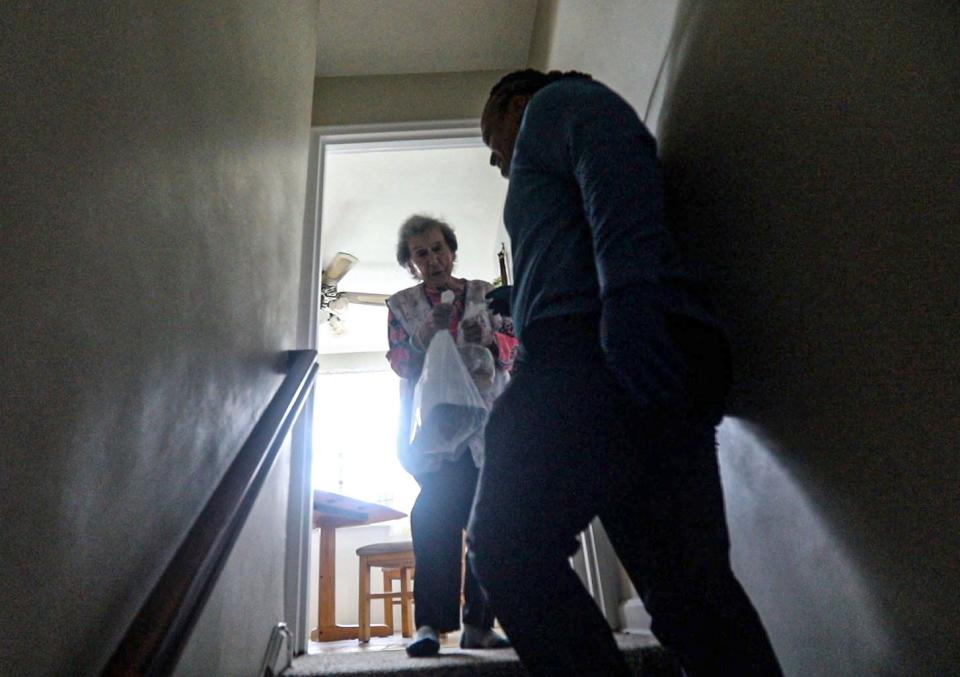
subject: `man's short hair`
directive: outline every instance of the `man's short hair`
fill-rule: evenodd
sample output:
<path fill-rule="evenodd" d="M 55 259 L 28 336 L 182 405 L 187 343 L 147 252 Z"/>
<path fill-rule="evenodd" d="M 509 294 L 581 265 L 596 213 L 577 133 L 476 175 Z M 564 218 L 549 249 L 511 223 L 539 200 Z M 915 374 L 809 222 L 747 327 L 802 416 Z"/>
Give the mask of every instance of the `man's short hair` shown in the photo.
<path fill-rule="evenodd" d="M 555 70 L 546 73 L 533 69 L 525 69 L 510 73 L 502 78 L 490 91 L 487 107 L 492 111 L 501 114 L 505 111 L 508 103 L 513 97 L 522 95 L 531 96 L 542 88 L 558 80 L 564 79 L 577 78 L 592 80 L 592 75 L 576 71 L 568 71 L 564 72 Z"/>

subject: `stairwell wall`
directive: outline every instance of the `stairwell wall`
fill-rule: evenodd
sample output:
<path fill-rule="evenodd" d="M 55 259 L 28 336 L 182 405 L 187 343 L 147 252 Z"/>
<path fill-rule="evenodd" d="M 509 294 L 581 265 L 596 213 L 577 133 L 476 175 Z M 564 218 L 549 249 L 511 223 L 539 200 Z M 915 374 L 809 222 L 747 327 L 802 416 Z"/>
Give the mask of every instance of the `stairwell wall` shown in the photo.
<path fill-rule="evenodd" d="M 478 120 L 490 88 L 506 71 L 485 70 L 473 71 L 330 77 L 315 78 L 312 120 L 315 127 L 345 125 L 388 124 L 449 120 Z"/>
<path fill-rule="evenodd" d="M 960 540 L 958 458 L 960 382 L 954 335 L 960 320 L 956 284 L 960 276 L 960 155 L 960 42 L 960 5 L 953 3 L 748 2 L 630 1 L 604 3 L 602 8 L 567 0 L 541 1 L 531 59 L 533 66 L 587 71 L 618 89 L 642 115 L 651 101 L 649 122 L 659 139 L 673 223 L 689 255 L 713 281 L 734 343 L 737 383 L 729 417 L 720 429 L 720 453 L 736 571 L 761 612 L 788 675 L 947 674 L 960 662 L 960 646 L 953 639 L 960 624 Z M 656 91 L 651 91 L 663 53 L 668 56 Z"/>
<path fill-rule="evenodd" d="M 296 348 L 302 227 L 315 51 L 315 2 L 275 4 L 266 0 L 240 3 L 4 3 L 0 9 L 0 138 L 0 288 L 0 386 L 3 400 L 0 421 L 0 610 L 0 673 L 96 675 L 283 378 L 283 351 Z M 267 602 L 272 586 L 234 585 L 235 603 L 265 627 L 229 634 L 219 650 L 228 653 L 240 643 L 257 644 L 257 662 L 281 610 Z M 286 513 L 285 494 L 272 494 L 254 511 L 258 521 L 239 548 L 253 557 L 258 551 L 283 552 Z M 276 582 L 276 562 L 269 558 L 228 567 L 227 575 Z"/>

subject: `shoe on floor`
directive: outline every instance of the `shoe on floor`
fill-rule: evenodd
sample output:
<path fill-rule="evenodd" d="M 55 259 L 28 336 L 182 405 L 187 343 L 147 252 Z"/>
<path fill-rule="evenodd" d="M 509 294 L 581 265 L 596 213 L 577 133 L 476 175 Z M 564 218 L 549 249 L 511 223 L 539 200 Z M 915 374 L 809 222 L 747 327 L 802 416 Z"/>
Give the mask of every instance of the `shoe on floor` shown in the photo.
<path fill-rule="evenodd" d="M 421 626 L 417 630 L 413 640 L 406 648 L 407 655 L 411 657 L 427 657 L 437 655 L 440 648 L 440 642 L 437 634 L 431 626 Z"/>
<path fill-rule="evenodd" d="M 467 649 L 497 649 L 510 648 L 511 644 L 509 640 L 499 635 L 491 629 L 482 629 L 475 626 L 464 624 L 460 639 L 460 648 Z"/>

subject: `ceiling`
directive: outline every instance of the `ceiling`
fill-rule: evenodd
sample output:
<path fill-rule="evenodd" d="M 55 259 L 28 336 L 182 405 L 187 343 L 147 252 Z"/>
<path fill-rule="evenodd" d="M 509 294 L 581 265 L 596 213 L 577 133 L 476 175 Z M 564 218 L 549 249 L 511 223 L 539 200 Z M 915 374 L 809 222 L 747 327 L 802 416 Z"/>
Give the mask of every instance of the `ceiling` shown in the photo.
<path fill-rule="evenodd" d="M 319 0 L 316 77 L 324 77 L 519 69 L 526 66 L 529 51 L 537 0 Z"/>

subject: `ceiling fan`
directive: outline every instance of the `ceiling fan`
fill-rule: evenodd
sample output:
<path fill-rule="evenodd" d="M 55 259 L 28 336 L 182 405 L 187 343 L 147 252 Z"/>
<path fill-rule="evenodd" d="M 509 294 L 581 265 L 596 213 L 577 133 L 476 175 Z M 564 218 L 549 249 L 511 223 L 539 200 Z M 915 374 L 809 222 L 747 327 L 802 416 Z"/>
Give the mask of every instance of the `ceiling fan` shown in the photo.
<path fill-rule="evenodd" d="M 338 335 L 343 333 L 346 329 L 344 322 L 344 314 L 351 303 L 365 305 L 371 305 L 383 307 L 389 295 L 383 294 L 343 291 L 338 291 L 338 283 L 358 261 L 357 257 L 347 253 L 337 252 L 329 265 L 322 271 L 320 293 L 320 321 L 328 323 L 333 334 Z"/>

